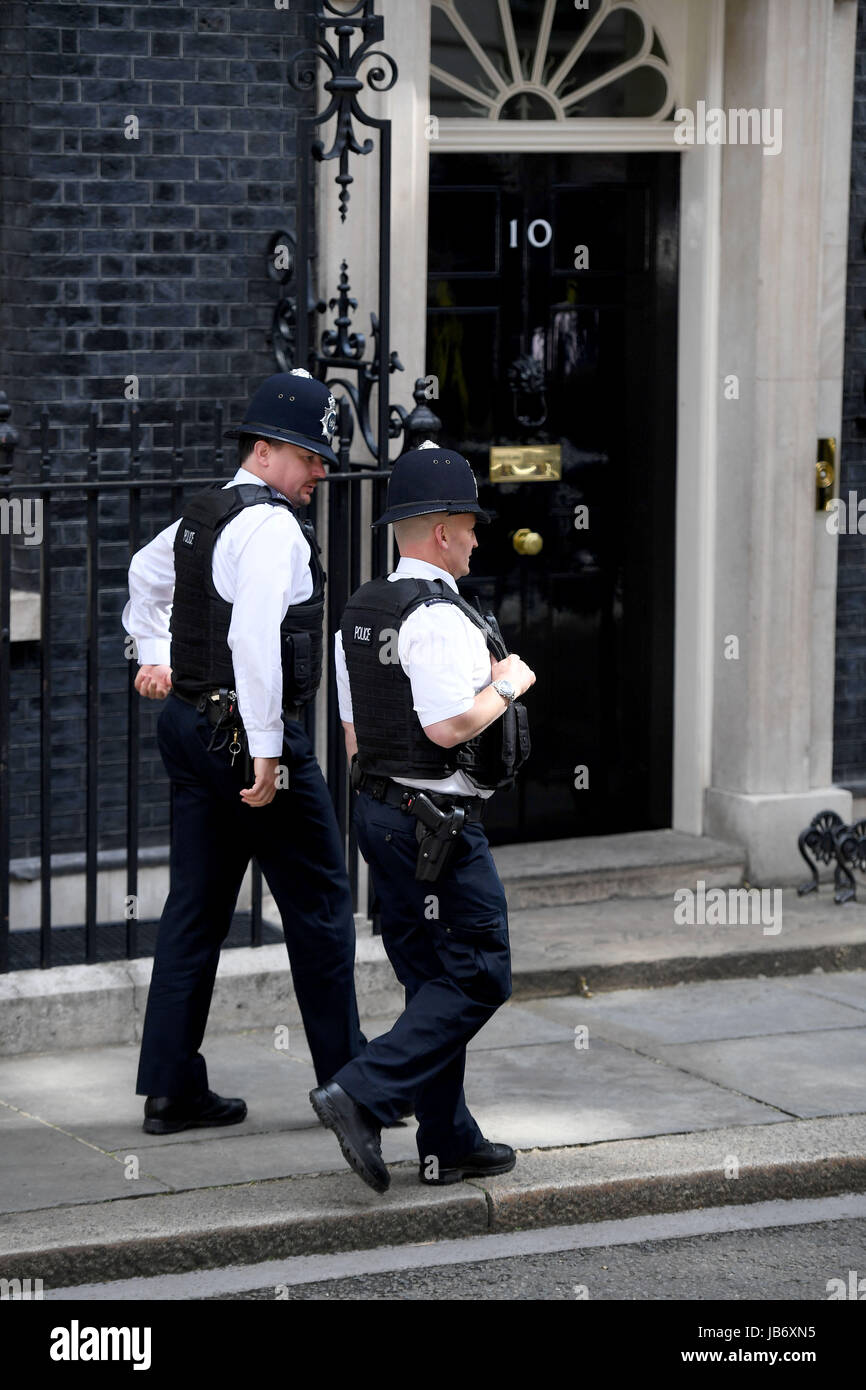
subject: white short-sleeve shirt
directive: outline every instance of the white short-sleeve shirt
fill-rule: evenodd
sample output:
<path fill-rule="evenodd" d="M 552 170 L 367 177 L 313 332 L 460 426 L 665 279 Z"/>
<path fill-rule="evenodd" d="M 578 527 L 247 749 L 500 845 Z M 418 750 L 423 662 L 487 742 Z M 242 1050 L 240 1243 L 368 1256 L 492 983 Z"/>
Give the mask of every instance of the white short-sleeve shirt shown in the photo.
<path fill-rule="evenodd" d="M 455 606 L 448 603 L 435 603 L 417 607 L 400 626 L 397 653 L 401 666 L 411 683 L 414 708 L 423 728 L 466 712 L 473 706 L 475 696 L 491 682 L 491 658 L 483 633 Z M 479 788 L 465 773 L 458 771 L 444 779 L 416 779 L 395 776 L 393 780 L 405 785 L 469 796 L 490 796 L 493 790 Z M 457 592 L 457 584 L 449 573 L 423 560 L 403 557 L 394 572 L 388 576 L 389 582 L 408 577 L 443 580 Z M 335 635 L 335 669 L 341 720 L 354 723 L 350 687 L 340 631 Z"/>

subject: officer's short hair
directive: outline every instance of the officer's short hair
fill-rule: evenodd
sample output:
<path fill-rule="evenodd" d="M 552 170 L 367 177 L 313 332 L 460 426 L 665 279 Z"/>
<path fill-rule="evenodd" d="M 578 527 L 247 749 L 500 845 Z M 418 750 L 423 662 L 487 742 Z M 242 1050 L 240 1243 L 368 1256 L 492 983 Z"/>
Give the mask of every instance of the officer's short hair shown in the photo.
<path fill-rule="evenodd" d="M 256 441 L 260 436 L 253 434 L 240 434 L 238 442 L 238 462 L 239 466 L 243 465 L 249 456 L 253 451 Z"/>
<path fill-rule="evenodd" d="M 401 544 L 410 544 L 417 543 L 426 537 L 434 529 L 435 525 L 447 520 L 449 514 L 443 510 L 438 510 L 402 519 L 393 523 L 395 536 L 399 548 Z"/>

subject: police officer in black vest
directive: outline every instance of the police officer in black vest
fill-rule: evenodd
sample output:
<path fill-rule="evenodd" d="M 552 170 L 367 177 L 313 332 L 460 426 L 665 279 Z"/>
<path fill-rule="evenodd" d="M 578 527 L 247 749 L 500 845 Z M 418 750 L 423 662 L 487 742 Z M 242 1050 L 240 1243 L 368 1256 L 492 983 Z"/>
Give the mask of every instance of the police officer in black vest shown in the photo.
<path fill-rule="evenodd" d="M 393 523 L 401 558 L 394 574 L 363 585 L 349 601 L 334 648 L 341 714 L 358 795 L 354 819 L 379 901 L 383 944 L 406 994 L 406 1009 L 393 1027 L 311 1093 L 311 1104 L 323 1123 L 335 1132 L 348 1163 L 375 1191 L 384 1192 L 391 1181 L 381 1154 L 379 1129 L 415 1112 L 421 1183 L 436 1185 L 509 1171 L 516 1161 L 511 1147 L 484 1139 L 465 1102 L 463 1085 L 466 1045 L 511 993 L 506 901 L 481 822 L 482 805 L 498 786 L 508 785 L 529 751 L 525 709 L 517 699 L 536 679 L 520 657 L 508 654 L 495 623 L 460 597 L 455 580 L 468 573 L 476 523 L 490 520 L 478 504 L 477 486 L 469 464 L 459 453 L 428 443 L 396 460 L 389 483 L 388 508 L 376 524 Z"/>
<path fill-rule="evenodd" d="M 300 716 L 321 681 L 325 579 L 312 526 L 297 515 L 326 473 L 323 461 L 338 462 L 329 444 L 336 425 L 335 402 L 327 387 L 301 370 L 272 376 L 255 392 L 240 428 L 227 433 L 240 439 L 238 472 L 226 486 L 216 485 L 193 496 L 181 517 L 134 556 L 129 571 L 130 598 L 122 620 L 138 646 L 137 690 L 147 698 L 167 698 L 158 722 L 158 743 L 172 785 L 171 887 L 161 919 L 143 1033 L 136 1091 L 146 1096 L 144 1130 L 156 1134 L 241 1122 L 247 1112 L 244 1100 L 223 1098 L 209 1089 L 205 1060 L 200 1053 L 220 951 L 250 859 L 255 855 L 281 914 L 296 994 L 318 1080 L 327 1079 L 363 1049 L 354 986 L 355 933 L 352 902 L 334 809 Z"/>

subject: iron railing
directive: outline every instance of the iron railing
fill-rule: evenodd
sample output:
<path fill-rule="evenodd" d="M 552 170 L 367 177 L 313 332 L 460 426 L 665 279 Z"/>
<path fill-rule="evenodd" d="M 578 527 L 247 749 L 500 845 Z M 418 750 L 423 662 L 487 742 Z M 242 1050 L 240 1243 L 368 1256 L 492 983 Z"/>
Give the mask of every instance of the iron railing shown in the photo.
<path fill-rule="evenodd" d="M 58 525 L 54 515 L 61 503 L 73 504 L 85 527 L 80 556 L 86 579 L 81 597 L 64 595 L 64 620 L 72 630 L 71 607 L 83 618 L 84 635 L 79 650 L 82 695 L 78 725 L 84 775 L 84 826 L 80 850 L 85 878 L 84 963 L 97 960 L 97 885 L 107 828 L 118 829 L 110 811 L 100 816 L 100 749 L 106 737 L 125 745 L 124 850 L 127 901 L 137 904 L 142 843 L 140 808 L 142 757 L 153 755 L 150 738 L 143 747 L 141 724 L 142 700 L 133 687 L 137 664 L 130 656 L 120 621 L 121 597 L 117 565 L 103 565 L 99 557 L 107 542 L 100 523 L 105 508 L 127 525 L 130 555 L 182 512 L 184 497 L 210 482 L 227 481 L 235 469 L 223 459 L 221 407 L 213 412 L 213 469 L 194 473 L 183 467 L 182 408 L 178 401 L 171 412 L 172 442 L 168 448 L 150 450 L 147 467 L 142 460 L 140 408 L 131 402 L 125 427 L 127 463 L 121 474 L 101 469 L 99 407 L 93 406 L 86 429 L 87 449 L 81 470 L 59 477 L 51 445 L 51 416 L 47 407 L 39 413 L 38 480 L 12 481 L 16 433 L 9 422 L 9 408 L 0 392 L 0 495 L 3 505 L 0 545 L 0 972 L 9 969 L 11 855 L 16 798 L 10 770 L 10 748 L 16 733 L 9 706 L 13 688 L 10 612 L 13 534 L 25 508 L 40 515 L 39 576 L 40 623 L 38 642 L 39 696 L 39 837 L 38 868 L 40 896 L 38 965 L 49 968 L 54 962 L 52 920 L 54 823 L 57 801 L 53 786 L 52 750 L 64 739 L 69 720 L 56 717 L 54 703 L 59 634 L 55 620 L 52 563 Z M 328 474 L 324 493 L 313 505 L 327 509 L 327 633 L 334 633 L 348 597 L 364 575 L 375 572 L 370 529 L 362 525 L 366 490 L 377 494 L 365 507 L 378 507 L 387 474 L 375 466 L 351 462 L 346 402 L 342 402 L 339 465 Z M 347 861 L 357 910 L 358 852 L 350 832 L 346 761 L 332 663 L 326 701 L 327 747 L 325 774 L 347 850 Z M 113 673 L 103 651 L 110 622 L 116 623 L 116 662 L 128 671 L 125 719 L 100 709 Z M 115 926 L 113 959 L 141 955 L 137 911 Z M 261 875 L 254 864 L 249 944 L 262 944 Z M 307 731 L 315 742 L 316 706 L 309 705 L 305 719 Z M 118 430 L 112 426 L 112 458 L 116 458 Z M 101 937 L 111 924 L 99 923 Z"/>
<path fill-rule="evenodd" d="M 377 48 L 385 28 L 372 0 L 358 0 L 347 9 L 336 9 L 332 0 L 317 0 L 310 15 L 311 44 L 295 58 L 291 82 L 300 92 L 314 89 L 319 62 L 329 69 L 322 87 L 328 96 L 322 111 L 299 117 L 297 236 L 277 230 L 267 248 L 269 274 L 282 286 L 270 331 L 278 370 L 304 367 L 336 392 L 340 465 L 327 477 L 327 630 L 335 632 L 348 596 L 364 578 L 385 573 L 386 536 L 362 526 L 362 519 L 383 511 L 392 442 L 400 438 L 404 449 L 436 434 L 442 425 L 430 409 L 427 377 L 416 379 L 412 414 L 390 400 L 389 379 L 403 366 L 390 346 L 390 262 L 391 122 L 365 114 L 357 100 L 365 84 L 378 93 L 389 90 L 398 77 L 395 61 Z M 100 708 L 100 616 L 107 587 L 117 596 L 118 584 L 101 585 L 100 513 L 109 498 L 127 519 L 130 554 L 159 528 L 142 525 L 161 511 L 163 527 L 180 515 L 186 492 L 225 477 L 221 409 L 213 411 L 213 468 L 196 474 L 184 466 L 181 404 L 173 406 L 171 446 L 148 452 L 149 468 L 142 467 L 140 407 L 130 403 L 122 470 L 111 474 L 101 469 L 99 406 L 92 406 L 86 431 L 86 457 L 79 476 L 57 477 L 51 449 L 51 411 L 43 409 L 38 420 L 39 458 L 32 482 L 11 480 L 16 435 L 0 392 L 0 490 L 7 517 L 16 500 L 38 503 L 41 514 L 39 675 L 39 965 L 52 965 L 52 894 L 54 683 L 52 584 L 53 510 L 66 499 L 79 500 L 85 523 L 83 562 L 85 568 L 82 719 L 85 778 L 83 857 L 85 877 L 84 959 L 97 958 L 97 895 L 100 849 L 98 748 L 103 719 Z M 350 206 L 349 156 L 367 156 L 378 145 L 379 270 L 376 311 L 371 313 L 370 358 L 365 357 L 367 336 L 353 328 L 348 264 L 343 260 L 335 296 L 320 297 L 313 283 L 311 246 L 313 167 L 336 161 L 342 221 Z M 0 971 L 8 969 L 12 800 L 9 751 L 12 736 L 10 603 L 11 537 L 0 535 Z M 141 702 L 133 687 L 136 662 L 128 661 L 125 726 L 116 736 L 126 738 L 124 850 L 128 901 L 137 902 L 141 843 Z M 329 661 L 325 771 L 344 841 L 357 909 L 358 852 L 351 832 L 344 746 L 332 665 Z M 262 942 L 261 878 L 254 868 L 250 936 L 253 946 Z M 132 915 L 125 922 L 125 956 L 139 955 L 139 921 Z M 355 432 L 370 461 L 360 464 L 350 459 Z M 329 149 L 315 131 L 334 120 L 334 137 Z M 316 334 L 316 315 L 334 311 L 333 325 Z M 373 130 L 379 140 L 357 138 L 355 124 Z M 307 711 L 307 730 L 315 741 L 315 706 Z M 324 498 L 315 496 L 309 512 L 314 523 Z M 123 639 L 117 612 L 118 644 Z"/>

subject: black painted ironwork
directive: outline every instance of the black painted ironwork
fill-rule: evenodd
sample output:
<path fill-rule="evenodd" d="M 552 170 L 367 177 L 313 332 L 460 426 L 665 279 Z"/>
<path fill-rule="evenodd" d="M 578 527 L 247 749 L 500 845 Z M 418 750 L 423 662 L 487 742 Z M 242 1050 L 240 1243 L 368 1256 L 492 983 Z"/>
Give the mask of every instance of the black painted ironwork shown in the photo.
<path fill-rule="evenodd" d="M 11 821 L 9 764 L 10 738 L 11 592 L 11 545 L 8 538 L 12 522 L 4 524 L 0 537 L 0 972 L 8 969 L 8 949 L 10 894 L 9 878 L 6 869 L 9 859 L 11 836 Z M 10 409 L 5 392 L 0 392 L 0 485 L 5 495 L 10 492 L 15 448 L 19 435 L 10 422 Z M 4 520 L 12 514 L 10 508 L 4 512 Z"/>
<path fill-rule="evenodd" d="M 379 133 L 379 234 L 380 250 L 373 371 L 379 381 L 382 363 L 390 363 L 390 266 L 391 122 L 363 113 L 356 96 L 364 84 L 358 76 L 358 68 L 384 34 L 384 21 L 373 13 L 373 0 L 360 0 L 350 11 L 338 13 L 328 0 L 320 0 L 313 16 L 315 35 L 311 46 L 296 57 L 292 82 L 299 92 L 315 88 L 318 59 L 324 61 L 332 74 L 324 85 L 331 98 L 324 110 L 298 118 L 298 153 L 297 253 L 300 276 L 299 303 L 303 306 L 311 296 L 304 281 L 309 272 L 312 231 L 311 187 L 313 162 L 339 158 L 340 168 L 337 180 L 341 188 L 341 213 L 344 219 L 348 206 L 348 185 L 353 181 L 348 172 L 349 154 L 363 155 L 373 151 L 371 138 L 360 144 L 355 133 L 354 122 Z M 298 312 L 296 334 L 296 364 L 325 382 L 336 363 L 311 348 L 310 314 Z M 378 391 L 374 457 L 379 468 L 387 468 L 390 436 L 388 391 Z M 315 131 L 336 115 L 336 136 L 329 151 Z M 384 90 L 385 69 L 375 68 L 368 75 L 373 90 Z M 377 573 L 385 566 L 385 537 L 377 545 Z M 361 378 L 365 367 L 352 358 L 348 366 Z M 337 40 L 336 51 L 328 39 L 328 31 L 333 30 Z M 390 58 L 391 86 L 397 75 L 396 66 Z M 362 40 L 353 51 L 350 44 L 356 36 Z"/>
<path fill-rule="evenodd" d="M 853 871 L 866 872 L 866 820 L 861 819 L 840 831 L 837 837 L 837 857 L 846 881 L 837 892 L 835 899 L 838 903 L 856 900 L 856 882 Z"/>
<path fill-rule="evenodd" d="M 296 57 L 289 81 L 301 93 L 315 89 L 317 62 L 324 61 L 331 75 L 323 84 L 331 99 L 321 112 L 299 118 L 299 186 L 297 243 L 289 232 L 276 232 L 267 247 L 268 273 L 283 286 L 283 294 L 274 311 L 270 336 L 276 362 L 281 371 L 300 365 L 337 392 L 342 388 L 352 405 L 359 433 L 377 468 L 388 469 L 390 442 L 403 435 L 403 449 L 440 426 L 435 416 L 422 408 L 417 389 L 424 379 L 416 380 L 416 409 L 411 412 L 389 400 L 387 381 L 394 372 L 404 370 L 397 351 L 390 349 L 390 254 L 391 120 L 373 118 L 363 111 L 357 98 L 364 85 L 358 71 L 367 60 L 376 56 L 386 66 L 370 68 L 365 80 L 372 91 L 387 92 L 399 77 L 396 64 L 391 56 L 371 46 L 384 38 L 384 20 L 374 13 L 374 0 L 362 0 L 347 12 L 337 11 L 328 0 L 321 0 L 313 15 L 316 35 L 311 45 Z M 326 301 L 317 295 L 312 283 L 310 207 L 311 161 L 339 160 L 340 216 L 345 223 L 349 206 L 349 156 L 370 154 L 374 148 L 373 138 L 358 140 L 355 123 L 379 132 L 379 278 L 376 309 L 370 313 L 369 336 L 352 325 L 358 302 L 352 297 L 348 261 L 342 260 L 336 293 Z M 320 331 L 318 348 L 312 346 L 311 318 L 334 310 L 333 326 Z M 334 140 L 327 152 L 322 138 L 305 138 L 336 117 Z M 372 398 L 378 387 L 376 416 L 373 420 Z M 328 39 L 329 30 L 335 32 L 336 48 Z M 369 342 L 372 350 L 370 358 L 363 357 Z M 379 560 L 384 560 L 384 536 Z M 298 302 L 307 306 L 299 313 Z"/>
<path fill-rule="evenodd" d="M 269 240 L 266 255 L 267 272 L 270 278 L 282 287 L 282 295 L 275 306 L 267 341 L 271 344 L 277 366 L 282 371 L 290 371 L 295 365 L 296 355 L 297 307 L 297 246 L 294 234 L 281 228 Z M 312 292 L 312 275 L 309 265 L 303 278 L 307 291 L 306 314 L 316 312 L 323 313 L 326 308 L 324 301 L 317 300 Z"/>
<path fill-rule="evenodd" d="M 826 809 L 817 813 L 798 837 L 799 852 L 809 867 L 812 877 L 797 888 L 799 897 L 819 890 L 819 865 L 834 863 L 834 901 L 838 904 L 856 900 L 856 883 L 853 870 L 866 871 L 866 820 L 860 820 L 848 826 L 837 812 Z"/>
<path fill-rule="evenodd" d="M 351 297 L 347 262 L 343 260 L 337 295 L 329 301 L 328 308 L 336 311 L 333 328 L 324 331 L 321 336 L 321 349 L 313 358 L 317 374 L 333 388 L 343 387 L 351 401 L 362 437 L 371 455 L 387 465 L 387 441 L 385 445 L 384 458 L 371 419 L 371 399 L 374 388 L 380 385 L 381 357 L 380 347 L 381 329 L 378 316 L 372 312 L 370 336 L 373 346 L 372 359 L 364 360 L 363 356 L 367 342 L 366 334 L 353 329 L 351 311 L 358 309 L 357 300 Z M 398 437 L 408 416 L 401 406 L 392 404 L 388 406 L 387 440 Z M 388 373 L 405 370 L 394 349 L 390 354 Z M 354 382 L 350 378 L 351 372 L 356 376 Z"/>
<path fill-rule="evenodd" d="M 50 639 L 52 618 L 51 571 L 51 495 L 49 491 L 43 500 L 43 529 L 40 559 L 40 696 L 42 709 L 50 709 L 52 698 L 52 664 L 50 654 Z M 52 741 L 50 720 L 44 716 L 40 720 L 40 842 L 50 846 L 52 838 L 52 791 L 51 787 Z M 40 966 L 45 969 L 52 964 L 51 910 L 51 875 L 50 856 L 42 854 L 40 865 Z M 43 409 L 40 414 L 40 478 L 45 483 L 51 482 L 52 462 L 49 446 L 49 413 Z M 134 954 L 127 942 L 127 955 Z"/>
<path fill-rule="evenodd" d="M 328 0 L 318 0 L 312 15 L 314 38 L 296 58 L 288 80 L 298 92 L 315 91 L 319 61 L 329 70 L 323 85 L 329 99 L 322 110 L 298 118 L 298 194 L 294 275 L 290 265 L 277 266 L 273 257 L 279 245 L 290 245 L 290 238 L 277 232 L 268 246 L 269 273 L 280 280 L 284 293 L 275 310 L 270 337 L 279 369 L 304 368 L 332 389 L 338 408 L 337 448 L 341 475 L 371 479 L 371 515 L 383 512 L 392 441 L 401 438 L 404 450 L 442 428 L 427 404 L 426 378 L 416 379 L 412 411 L 390 400 L 390 377 L 404 369 L 396 350 L 390 348 L 391 121 L 366 114 L 358 101 L 365 84 L 377 94 L 391 90 L 399 75 L 392 56 L 373 47 L 384 39 L 384 19 L 375 13 L 374 0 L 362 0 L 347 10 L 339 10 Z M 354 325 L 358 302 L 352 295 L 349 262 L 343 258 L 335 294 L 320 296 L 313 284 L 311 245 L 313 239 L 311 194 L 313 165 L 337 160 L 340 220 L 346 223 L 350 205 L 350 157 L 371 155 L 378 143 L 378 210 L 379 270 L 375 309 L 371 309 L 369 335 Z M 338 543 L 329 545 L 328 614 L 333 630 L 350 594 L 360 584 L 362 569 L 351 557 L 361 555 L 359 491 L 330 488 L 328 495 L 328 535 Z M 342 832 L 347 835 L 353 888 L 357 892 L 357 851 L 348 818 L 347 767 L 337 700 L 332 677 L 328 701 L 328 778 Z M 370 560 L 363 574 L 382 575 L 387 567 L 387 535 L 378 529 L 369 540 Z M 354 439 L 362 442 L 372 462 L 352 462 L 349 452 Z M 335 121 L 330 147 L 317 132 Z M 331 325 L 321 328 L 316 316 L 331 312 Z M 372 133 L 362 139 L 360 127 Z M 360 73 L 371 59 L 378 62 Z"/>
<path fill-rule="evenodd" d="M 318 32 L 311 47 L 297 55 L 289 81 L 299 92 L 309 91 L 315 87 L 318 59 L 326 63 L 331 75 L 323 85 L 330 98 L 324 110 L 313 117 L 313 123 L 321 127 L 336 115 L 336 132 L 330 149 L 326 151 L 324 141 L 316 139 L 311 146 L 311 155 L 319 162 L 339 159 L 339 171 L 335 178 L 340 190 L 340 219 L 345 222 L 350 198 L 349 186 L 354 180 L 348 171 L 350 154 L 365 155 L 372 151 L 375 142 L 369 138 L 360 144 L 352 122 L 381 127 L 383 123 L 371 120 L 360 108 L 357 98 L 366 83 L 374 92 L 386 92 L 392 88 L 398 77 L 396 64 L 391 56 L 372 47 L 384 38 L 384 19 L 374 13 L 374 0 L 361 0 L 349 11 L 336 10 L 330 0 L 322 0 L 315 17 Z M 362 64 L 374 56 L 388 67 L 372 67 L 363 81 L 358 75 Z M 337 41 L 337 49 L 327 40 L 328 30 L 333 30 Z M 362 41 L 352 50 L 350 42 L 358 35 Z"/>
<path fill-rule="evenodd" d="M 362 87 L 387 92 L 397 79 L 396 63 L 372 47 L 384 37 L 384 20 L 374 13 L 374 0 L 363 0 L 341 13 L 327 0 L 320 0 L 313 16 L 317 32 L 312 46 L 296 58 L 293 85 L 302 92 L 314 89 L 319 59 L 330 69 L 324 86 L 330 100 L 322 112 L 298 117 L 299 187 L 296 230 L 279 229 L 267 244 L 268 273 L 281 289 L 269 336 L 279 370 L 302 366 L 338 391 L 337 467 L 328 474 L 329 571 L 328 612 L 332 631 L 350 594 L 367 575 L 385 572 L 388 540 L 380 529 L 372 534 L 362 525 L 362 514 L 378 515 L 384 508 L 391 441 L 402 437 L 404 449 L 438 433 L 442 424 L 430 408 L 428 379 L 416 379 L 413 409 L 389 402 L 388 381 L 403 366 L 390 346 L 390 266 L 391 122 L 364 114 L 357 100 Z M 87 456 L 80 476 L 54 477 L 48 410 L 40 412 L 40 479 L 23 485 L 11 482 L 13 452 L 18 436 L 8 424 L 9 410 L 0 392 L 0 483 L 6 493 L 38 498 L 50 522 L 52 503 L 79 500 L 84 515 L 86 592 L 84 604 L 86 684 L 83 712 L 86 801 L 84 844 L 85 920 L 81 929 L 85 960 L 132 957 L 144 949 L 153 924 L 139 922 L 141 703 L 133 688 L 135 664 L 131 659 L 127 697 L 125 843 L 123 852 L 100 850 L 98 742 L 101 730 L 100 683 L 111 670 L 100 668 L 99 621 L 107 586 L 100 566 L 99 525 L 103 499 L 126 500 L 131 552 L 147 539 L 142 518 L 147 510 L 149 534 L 155 509 L 165 512 L 165 522 L 181 514 L 186 491 L 224 478 L 221 408 L 215 408 L 212 468 L 196 476 L 184 465 L 182 402 L 167 410 L 172 440 L 161 460 L 154 449 L 149 474 L 142 473 L 139 408 L 129 412 L 128 467 L 122 476 L 100 472 L 99 410 L 93 406 L 86 431 Z M 349 157 L 373 152 L 373 138 L 359 139 L 356 125 L 379 135 L 379 281 L 369 336 L 354 328 L 349 266 L 344 260 L 336 293 L 328 300 L 316 296 L 312 272 L 312 162 L 338 161 L 341 218 L 345 222 L 350 203 Z M 68 959 L 68 944 L 52 930 L 52 738 L 57 732 L 52 709 L 51 525 L 47 525 L 41 557 L 40 846 L 40 965 Z M 9 776 L 10 600 L 11 545 L 0 536 L 0 971 L 8 968 L 11 807 Z M 357 906 L 358 852 L 349 817 L 345 753 L 332 669 L 327 700 L 327 779 L 347 846 L 349 871 Z M 109 863 L 126 867 L 126 913 L 124 921 L 109 925 L 97 919 L 98 873 Z M 261 875 L 254 864 L 249 945 L 264 942 Z M 335 317 L 312 347 L 312 324 L 330 308 Z M 313 132 L 335 117 L 336 133 L 329 149 Z M 373 461 L 352 462 L 351 451 L 355 439 L 360 439 Z M 315 737 L 315 707 L 306 716 L 307 732 Z M 358 71 L 369 58 L 380 61 L 361 78 Z M 321 503 L 315 496 L 309 511 L 314 522 Z"/>
<path fill-rule="evenodd" d="M 400 416 L 404 437 L 404 450 L 415 448 L 422 442 L 439 434 L 442 428 L 442 421 L 429 406 L 430 390 L 428 378 L 416 378 L 413 394 L 415 407 L 408 415 L 400 406 L 392 407 Z"/>
<path fill-rule="evenodd" d="M 183 403 L 167 403 L 164 420 L 149 418 L 151 427 L 170 426 L 167 446 L 143 450 L 140 405 L 130 402 L 125 425 L 103 426 L 97 405 L 89 411 L 82 457 L 62 470 L 53 450 L 50 410 L 38 410 L 24 481 L 12 480 L 17 435 L 4 394 L 0 391 L 0 498 L 3 502 L 0 541 L 0 973 L 9 968 L 10 929 L 24 925 L 10 920 L 11 885 L 39 879 L 39 924 L 13 936 L 16 964 L 42 966 L 134 957 L 152 949 L 161 902 L 142 907 L 141 864 L 167 861 L 167 844 L 142 846 L 142 764 L 153 759 L 152 731 L 143 700 L 134 690 L 137 652 L 121 626 L 117 574 L 106 572 L 100 553 L 104 517 L 119 518 L 128 530 L 130 555 L 159 528 L 182 514 L 185 496 L 210 482 L 225 481 L 234 468 L 224 462 L 222 406 L 213 408 L 211 463 L 195 473 L 183 456 Z M 42 508 L 42 533 L 39 574 L 39 769 L 33 775 L 39 788 L 39 853 L 27 861 L 11 860 L 12 830 L 19 806 L 10 777 L 12 655 L 10 622 L 13 519 L 26 499 Z M 79 653 L 83 679 L 80 721 L 73 722 L 84 772 L 84 814 L 77 868 L 84 876 L 85 902 L 80 926 L 59 929 L 53 920 L 58 864 L 53 842 L 60 809 L 55 785 L 56 753 L 66 748 L 72 725 L 53 702 L 61 666 L 68 680 L 69 652 L 59 652 L 51 564 L 61 527 L 68 520 L 70 503 L 85 523 L 80 555 L 87 588 L 78 599 L 65 594 L 66 620 L 84 633 Z M 339 594 L 355 589 L 370 566 L 371 533 L 361 525 L 366 505 L 363 494 L 386 482 L 387 473 L 350 464 L 353 425 L 351 405 L 341 400 L 339 464 L 327 477 L 329 519 L 334 542 L 330 554 L 329 621 L 332 630 L 341 613 Z M 328 707 L 327 780 L 347 845 L 347 861 L 357 905 L 358 849 L 349 825 L 345 757 L 332 671 Z M 262 876 L 254 862 L 249 924 L 239 922 L 232 930 L 231 944 L 256 946 L 277 940 L 273 927 L 262 919 Z M 110 868 L 125 869 L 125 903 L 116 921 L 107 921 L 96 911 L 100 874 Z M 99 747 L 107 732 L 121 751 L 111 768 L 126 779 L 122 802 L 115 813 L 101 804 L 101 793 L 112 772 L 100 768 Z M 106 716 L 105 694 L 116 687 L 116 667 L 121 661 L 128 672 L 123 712 Z M 105 652 L 103 619 L 113 604 L 117 611 L 116 659 Z M 127 457 L 122 471 L 109 473 L 100 466 L 103 444 L 115 453 L 122 443 Z M 123 848 L 104 849 L 104 833 L 123 826 Z M 316 733 L 313 707 L 306 714 L 307 733 Z M 75 617 L 68 621 L 69 604 L 75 604 Z"/>
<path fill-rule="evenodd" d="M 290 371 L 294 363 L 294 353 L 297 311 L 297 303 L 293 291 L 295 281 L 296 245 L 294 236 L 289 232 L 281 229 L 274 233 L 269 242 L 266 255 L 268 276 L 283 287 L 283 293 L 274 310 L 269 338 L 278 367 L 283 371 Z"/>

